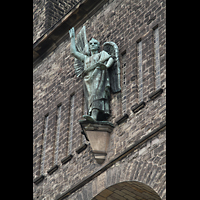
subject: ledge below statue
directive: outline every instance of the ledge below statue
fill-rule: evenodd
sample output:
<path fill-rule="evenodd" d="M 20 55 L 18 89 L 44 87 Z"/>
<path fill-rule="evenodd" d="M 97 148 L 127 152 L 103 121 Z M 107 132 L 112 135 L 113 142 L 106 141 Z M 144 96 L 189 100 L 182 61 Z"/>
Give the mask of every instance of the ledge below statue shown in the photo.
<path fill-rule="evenodd" d="M 84 133 L 90 142 L 91 147 L 94 154 L 95 160 L 96 158 L 97 163 L 102 164 L 104 161 L 106 157 L 110 138 L 110 134 L 112 131 L 114 127 L 114 126 L 111 122 L 105 121 L 97 121 L 93 122 L 86 120 L 79 120 L 79 122 L 81 126 Z"/>

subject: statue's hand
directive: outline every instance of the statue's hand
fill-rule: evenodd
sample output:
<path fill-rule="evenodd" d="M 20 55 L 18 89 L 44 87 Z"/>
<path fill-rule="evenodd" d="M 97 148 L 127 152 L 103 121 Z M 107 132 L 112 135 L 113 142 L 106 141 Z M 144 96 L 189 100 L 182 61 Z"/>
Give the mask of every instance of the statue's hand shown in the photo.
<path fill-rule="evenodd" d="M 105 70 L 106 69 L 106 65 L 102 64 L 104 63 L 99 62 L 98 64 L 97 62 L 97 67 L 101 69 L 101 70 Z"/>
<path fill-rule="evenodd" d="M 73 26 L 69 31 L 70 38 L 75 38 L 75 31 Z"/>

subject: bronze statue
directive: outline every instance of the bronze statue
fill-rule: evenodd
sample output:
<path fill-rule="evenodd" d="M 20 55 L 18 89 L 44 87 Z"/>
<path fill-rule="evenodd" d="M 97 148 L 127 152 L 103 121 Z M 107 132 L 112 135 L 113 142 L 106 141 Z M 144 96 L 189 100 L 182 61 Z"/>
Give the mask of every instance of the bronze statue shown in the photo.
<path fill-rule="evenodd" d="M 70 50 L 71 54 L 75 57 L 75 61 L 74 66 L 77 77 L 83 78 L 84 92 L 85 101 L 87 109 L 87 115 L 82 116 L 87 120 L 95 122 L 96 121 L 107 121 L 110 115 L 110 108 L 109 104 L 110 100 L 110 94 L 111 90 L 114 93 L 121 91 L 120 84 L 120 65 L 118 57 L 118 49 L 117 45 L 113 42 L 107 42 L 103 44 L 103 51 L 99 52 L 100 45 L 98 41 L 93 38 L 88 42 L 86 36 L 86 32 L 85 25 L 78 34 L 75 42 L 75 33 L 74 26 L 69 32 L 71 40 L 71 46 Z"/>

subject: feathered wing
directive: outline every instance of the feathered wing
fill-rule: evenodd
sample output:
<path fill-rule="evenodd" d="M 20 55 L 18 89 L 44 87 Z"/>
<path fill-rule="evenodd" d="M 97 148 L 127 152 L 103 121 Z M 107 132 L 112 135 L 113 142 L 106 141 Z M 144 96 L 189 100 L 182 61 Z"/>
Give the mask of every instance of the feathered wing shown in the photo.
<path fill-rule="evenodd" d="M 89 55 L 90 51 L 89 53 L 89 45 L 87 39 L 86 33 L 86 29 L 84 25 L 78 34 L 77 33 L 76 42 L 76 47 L 77 51 L 78 51 L 83 54 L 88 55 Z M 75 59 L 74 66 L 75 70 L 75 74 L 77 75 L 78 78 L 81 75 L 84 69 L 84 63 L 76 58 Z"/>
<path fill-rule="evenodd" d="M 109 76 L 110 80 L 111 90 L 113 93 L 116 93 L 121 91 L 120 80 L 120 68 L 119 55 L 118 46 L 113 42 L 105 42 L 103 45 L 103 50 L 104 50 L 113 57 L 114 61 L 113 65 L 108 69 Z"/>

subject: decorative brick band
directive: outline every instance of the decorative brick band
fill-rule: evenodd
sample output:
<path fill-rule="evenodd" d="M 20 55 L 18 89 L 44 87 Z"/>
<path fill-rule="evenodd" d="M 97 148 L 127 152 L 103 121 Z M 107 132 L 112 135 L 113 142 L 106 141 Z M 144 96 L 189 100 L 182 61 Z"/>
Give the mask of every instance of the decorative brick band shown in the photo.
<path fill-rule="evenodd" d="M 125 113 L 121 118 L 116 121 L 117 124 L 119 125 L 125 121 L 127 118 L 128 120 L 129 115 L 128 117 L 128 114 Z"/>
<path fill-rule="evenodd" d="M 149 95 L 149 98 L 152 100 L 159 96 L 161 93 L 162 95 L 163 89 L 161 88 L 155 91 Z"/>
<path fill-rule="evenodd" d="M 46 172 L 50 175 L 52 174 L 58 169 L 59 165 L 55 165 Z"/>
<path fill-rule="evenodd" d="M 131 110 L 135 113 L 137 112 L 141 109 L 145 107 L 146 103 L 143 101 L 138 104 L 134 104 L 136 105 L 132 106 Z"/>
<path fill-rule="evenodd" d="M 88 145 L 84 143 L 85 144 L 83 144 L 79 147 L 76 149 L 76 153 L 79 154 L 86 149 Z"/>
<path fill-rule="evenodd" d="M 37 185 L 43 180 L 45 176 L 43 175 L 42 175 L 38 177 L 33 180 L 33 184 L 34 183 Z"/>
<path fill-rule="evenodd" d="M 61 160 L 62 165 L 65 164 L 70 161 L 73 157 L 73 155 L 71 154 Z"/>

